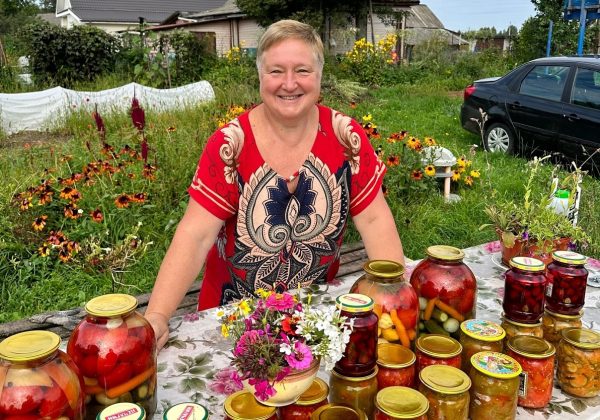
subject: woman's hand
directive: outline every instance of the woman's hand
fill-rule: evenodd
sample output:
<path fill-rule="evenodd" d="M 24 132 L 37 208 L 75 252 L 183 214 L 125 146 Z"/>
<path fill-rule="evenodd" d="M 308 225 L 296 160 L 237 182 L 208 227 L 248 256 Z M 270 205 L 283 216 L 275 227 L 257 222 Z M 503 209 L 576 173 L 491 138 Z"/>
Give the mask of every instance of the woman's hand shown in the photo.
<path fill-rule="evenodd" d="M 160 351 L 166 343 L 168 339 L 169 335 L 169 324 L 167 316 L 161 313 L 155 312 L 148 312 L 144 314 L 146 319 L 152 327 L 155 333 L 157 344 L 157 350 Z"/>

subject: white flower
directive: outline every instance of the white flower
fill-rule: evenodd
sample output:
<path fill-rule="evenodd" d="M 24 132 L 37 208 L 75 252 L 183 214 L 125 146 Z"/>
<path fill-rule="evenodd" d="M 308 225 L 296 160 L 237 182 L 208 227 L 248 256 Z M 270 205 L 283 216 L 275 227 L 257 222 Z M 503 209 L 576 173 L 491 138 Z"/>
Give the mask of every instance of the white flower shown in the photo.
<path fill-rule="evenodd" d="M 280 352 L 284 353 L 289 356 L 290 355 L 291 355 L 293 351 L 292 347 L 290 343 L 281 343 L 280 346 Z"/>

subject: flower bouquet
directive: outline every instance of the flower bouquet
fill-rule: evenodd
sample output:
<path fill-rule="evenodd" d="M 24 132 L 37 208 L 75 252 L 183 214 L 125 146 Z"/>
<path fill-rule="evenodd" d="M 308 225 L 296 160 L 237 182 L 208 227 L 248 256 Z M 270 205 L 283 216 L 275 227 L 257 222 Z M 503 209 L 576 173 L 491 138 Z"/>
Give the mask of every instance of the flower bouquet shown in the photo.
<path fill-rule="evenodd" d="M 258 290 L 259 299 L 244 299 L 228 306 L 218 308 L 217 315 L 222 325 L 221 329 L 222 335 L 233 339 L 232 364 L 237 370 L 233 377 L 240 385 L 252 390 L 256 398 L 264 404 L 278 406 L 291 404 L 310 386 L 317 373 L 321 359 L 325 362 L 325 369 L 330 371 L 341 357 L 349 340 L 352 326 L 336 307 L 316 308 L 310 305 L 310 295 L 303 304 L 297 296 L 289 293 L 282 294 Z"/>

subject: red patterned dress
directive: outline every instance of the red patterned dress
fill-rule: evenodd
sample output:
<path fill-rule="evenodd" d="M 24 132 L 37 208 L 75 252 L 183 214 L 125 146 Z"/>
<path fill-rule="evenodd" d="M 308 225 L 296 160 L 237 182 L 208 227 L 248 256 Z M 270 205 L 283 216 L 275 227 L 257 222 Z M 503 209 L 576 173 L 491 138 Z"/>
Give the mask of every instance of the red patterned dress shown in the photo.
<path fill-rule="evenodd" d="M 378 158 L 361 126 L 349 117 L 318 104 L 319 111 L 319 128 L 312 149 L 297 175 L 298 183 L 294 192 L 290 194 L 286 181 L 267 165 L 260 154 L 250 125 L 248 111 L 215 132 L 208 140 L 189 190 L 190 196 L 211 213 L 224 221 L 224 225 L 207 257 L 203 282 L 199 298 L 199 310 L 206 309 L 246 297 L 253 297 L 259 288 L 281 292 L 307 286 L 314 282 L 333 280 L 339 267 L 339 254 L 348 216 L 358 214 L 370 204 L 380 190 L 386 167 Z"/>

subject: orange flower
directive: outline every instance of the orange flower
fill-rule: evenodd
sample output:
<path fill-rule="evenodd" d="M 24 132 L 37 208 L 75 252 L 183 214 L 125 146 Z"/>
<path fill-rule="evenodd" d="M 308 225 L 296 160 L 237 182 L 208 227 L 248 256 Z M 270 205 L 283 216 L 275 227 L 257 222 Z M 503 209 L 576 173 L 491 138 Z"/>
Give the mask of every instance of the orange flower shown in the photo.
<path fill-rule="evenodd" d="M 41 257 L 48 257 L 50 254 L 50 248 L 47 243 L 44 243 L 43 245 L 38 248 L 38 252 Z"/>
<path fill-rule="evenodd" d="M 52 197 L 53 195 L 53 191 L 44 191 L 40 193 L 39 198 L 38 204 L 41 205 L 43 205 L 51 203 L 53 199 Z"/>
<path fill-rule="evenodd" d="M 72 259 L 72 254 L 65 245 L 64 247 L 61 247 L 58 254 L 58 257 L 64 264 Z"/>
<path fill-rule="evenodd" d="M 355 101 L 351 101 L 350 104 L 350 108 L 352 109 L 356 109 L 357 107 L 357 105 Z"/>
<path fill-rule="evenodd" d="M 93 211 L 90 214 L 92 218 L 92 220 L 98 223 L 100 223 L 105 219 L 101 210 L 97 208 Z"/>
<path fill-rule="evenodd" d="M 150 164 L 145 164 L 143 169 L 142 176 L 145 178 L 149 180 L 155 180 L 156 178 L 155 171 L 156 173 L 157 168 L 154 166 Z"/>
<path fill-rule="evenodd" d="M 115 200 L 115 205 L 119 208 L 125 208 L 129 207 L 130 201 L 129 195 L 125 194 L 120 194 Z"/>
<path fill-rule="evenodd" d="M 420 140 L 418 138 L 414 137 L 411 136 L 407 141 L 406 143 L 408 147 L 414 150 L 420 150 L 422 147 Z"/>
<path fill-rule="evenodd" d="M 51 231 L 49 236 L 46 241 L 50 244 L 55 245 L 60 245 L 67 240 L 63 233 L 61 231 L 55 232 L 56 231 Z"/>
<path fill-rule="evenodd" d="M 436 169 L 434 165 L 430 164 L 424 168 L 425 175 L 430 176 L 430 177 L 435 175 L 436 171 Z"/>
<path fill-rule="evenodd" d="M 25 211 L 32 207 L 31 199 L 29 198 L 22 198 L 20 202 L 20 210 L 24 212 Z"/>
<path fill-rule="evenodd" d="M 32 226 L 35 231 L 42 231 L 46 225 L 46 223 L 48 216 L 44 215 L 43 215 L 39 217 L 38 217 L 32 222 Z"/>
<path fill-rule="evenodd" d="M 176 127 L 174 126 L 170 126 L 167 128 L 167 132 L 174 132 L 176 131 Z"/>
<path fill-rule="evenodd" d="M 130 197 L 131 201 L 132 201 L 136 203 L 144 203 L 147 197 L 146 193 L 137 193 L 131 196 Z"/>
<path fill-rule="evenodd" d="M 76 203 L 78 201 L 82 198 L 81 194 L 78 190 L 74 189 L 73 190 L 70 195 L 70 200 L 72 203 Z"/>
<path fill-rule="evenodd" d="M 469 186 L 472 186 L 473 184 L 473 178 L 470 176 L 466 176 L 464 180 L 464 183 Z"/>
<path fill-rule="evenodd" d="M 386 164 L 388 165 L 386 166 L 392 167 L 396 166 L 399 164 L 399 160 L 398 156 L 394 155 L 390 155 L 387 160 Z"/>
<path fill-rule="evenodd" d="M 67 186 L 66 187 L 62 189 L 59 195 L 61 199 L 69 200 L 73 191 L 77 191 L 74 188 Z"/>
<path fill-rule="evenodd" d="M 69 203 L 68 205 L 64 207 L 63 213 L 66 218 L 75 220 L 81 217 L 82 211 L 79 210 L 75 204 Z"/>
<path fill-rule="evenodd" d="M 416 181 L 420 181 L 423 177 L 423 172 L 419 169 L 417 170 L 413 170 L 411 174 L 411 179 L 415 180 Z"/>

